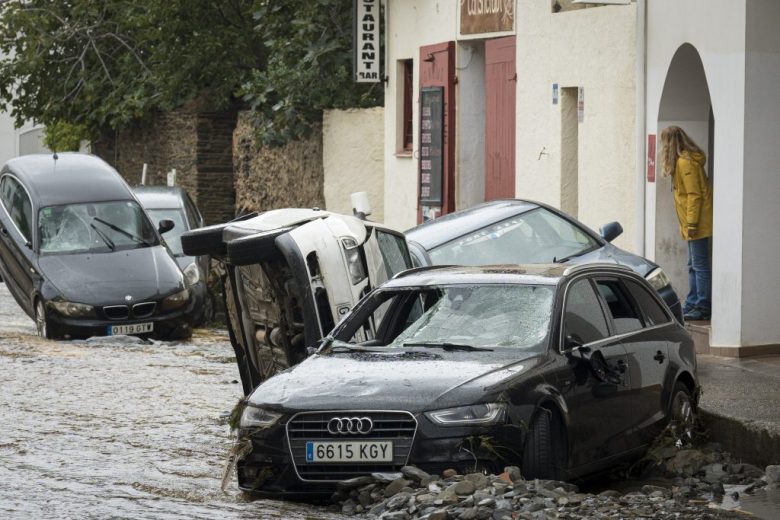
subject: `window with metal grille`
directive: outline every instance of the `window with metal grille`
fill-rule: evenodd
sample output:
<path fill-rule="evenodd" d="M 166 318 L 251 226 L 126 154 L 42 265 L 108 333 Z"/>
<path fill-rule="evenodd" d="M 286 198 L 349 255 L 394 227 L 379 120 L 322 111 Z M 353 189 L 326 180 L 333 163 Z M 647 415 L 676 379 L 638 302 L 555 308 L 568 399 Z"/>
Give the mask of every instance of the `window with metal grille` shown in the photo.
<path fill-rule="evenodd" d="M 409 59 L 407 60 L 402 60 L 403 80 L 403 105 L 402 128 L 402 152 L 412 152 L 413 146 L 413 60 Z"/>

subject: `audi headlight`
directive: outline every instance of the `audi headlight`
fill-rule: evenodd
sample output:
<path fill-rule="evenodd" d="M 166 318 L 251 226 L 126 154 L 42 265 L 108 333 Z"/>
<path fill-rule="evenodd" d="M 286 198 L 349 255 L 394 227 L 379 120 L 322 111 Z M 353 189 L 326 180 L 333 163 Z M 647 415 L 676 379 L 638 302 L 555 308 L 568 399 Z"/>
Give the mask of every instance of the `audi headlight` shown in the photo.
<path fill-rule="evenodd" d="M 434 422 L 440 425 L 445 426 L 486 425 L 498 423 L 504 419 L 506 405 L 498 403 L 487 403 L 426 412 L 426 416 Z"/>
<path fill-rule="evenodd" d="M 366 271 L 361 257 L 358 243 L 353 238 L 342 238 L 341 241 L 346 256 L 348 268 L 352 284 L 354 285 L 360 282 L 366 278 Z"/>
<path fill-rule="evenodd" d="M 183 271 L 185 282 L 188 287 L 197 284 L 200 280 L 200 271 L 198 265 L 194 262 L 186 267 Z"/>
<path fill-rule="evenodd" d="M 277 423 L 283 414 L 249 405 L 246 405 L 243 411 L 240 420 L 240 428 L 267 428 Z"/>
<path fill-rule="evenodd" d="M 188 289 L 183 290 L 165 298 L 162 302 L 161 309 L 163 311 L 169 311 L 179 309 L 185 306 L 189 302 L 190 293 Z"/>
<path fill-rule="evenodd" d="M 669 278 L 661 268 L 656 268 L 647 275 L 646 279 L 655 290 L 658 291 L 670 284 L 671 282 Z"/>
<path fill-rule="evenodd" d="M 94 307 L 90 305 L 66 301 L 50 301 L 49 304 L 56 312 L 65 317 L 74 318 L 95 317 L 96 315 Z"/>

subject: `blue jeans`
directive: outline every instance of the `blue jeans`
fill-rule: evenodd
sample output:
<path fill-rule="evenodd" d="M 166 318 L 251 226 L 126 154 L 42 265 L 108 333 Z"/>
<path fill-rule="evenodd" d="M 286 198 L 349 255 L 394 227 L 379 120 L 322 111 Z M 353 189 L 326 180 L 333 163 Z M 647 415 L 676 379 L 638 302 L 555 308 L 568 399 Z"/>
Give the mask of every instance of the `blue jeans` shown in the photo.
<path fill-rule="evenodd" d="M 698 308 L 703 312 L 709 314 L 711 311 L 711 270 L 709 254 L 709 245 L 710 237 L 688 241 L 688 263 L 689 285 L 690 289 L 685 302 L 685 310 L 688 311 Z"/>

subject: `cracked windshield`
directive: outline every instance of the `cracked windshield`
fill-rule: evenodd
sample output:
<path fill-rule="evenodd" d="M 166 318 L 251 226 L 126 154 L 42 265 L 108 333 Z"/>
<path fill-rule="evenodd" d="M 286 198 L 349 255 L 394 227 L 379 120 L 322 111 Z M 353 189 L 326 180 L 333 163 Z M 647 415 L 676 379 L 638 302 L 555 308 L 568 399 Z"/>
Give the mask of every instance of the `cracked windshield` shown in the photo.
<path fill-rule="evenodd" d="M 40 241 L 40 254 L 99 253 L 118 250 L 133 249 L 155 245 L 156 239 L 153 229 L 138 204 L 131 201 L 118 201 L 67 205 L 42 208 L 39 215 Z"/>

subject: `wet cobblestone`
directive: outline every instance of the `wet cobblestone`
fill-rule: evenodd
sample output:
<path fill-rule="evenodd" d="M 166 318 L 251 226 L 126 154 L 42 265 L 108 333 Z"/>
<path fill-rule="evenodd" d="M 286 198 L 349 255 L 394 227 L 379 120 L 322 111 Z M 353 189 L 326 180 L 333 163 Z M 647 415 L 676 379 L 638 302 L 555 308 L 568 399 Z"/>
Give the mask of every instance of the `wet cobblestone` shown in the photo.
<path fill-rule="evenodd" d="M 0 518 L 283 518 L 299 519 L 340 517 L 325 508 L 266 500 L 251 501 L 232 484 L 225 495 L 220 491 L 220 479 L 232 438 L 219 416 L 232 408 L 242 392 L 227 335 L 221 331 L 198 331 L 192 341 L 184 343 L 128 344 L 109 339 L 92 342 L 51 342 L 36 338 L 34 324 L 16 304 L 4 285 L 0 283 L 0 487 Z"/>

